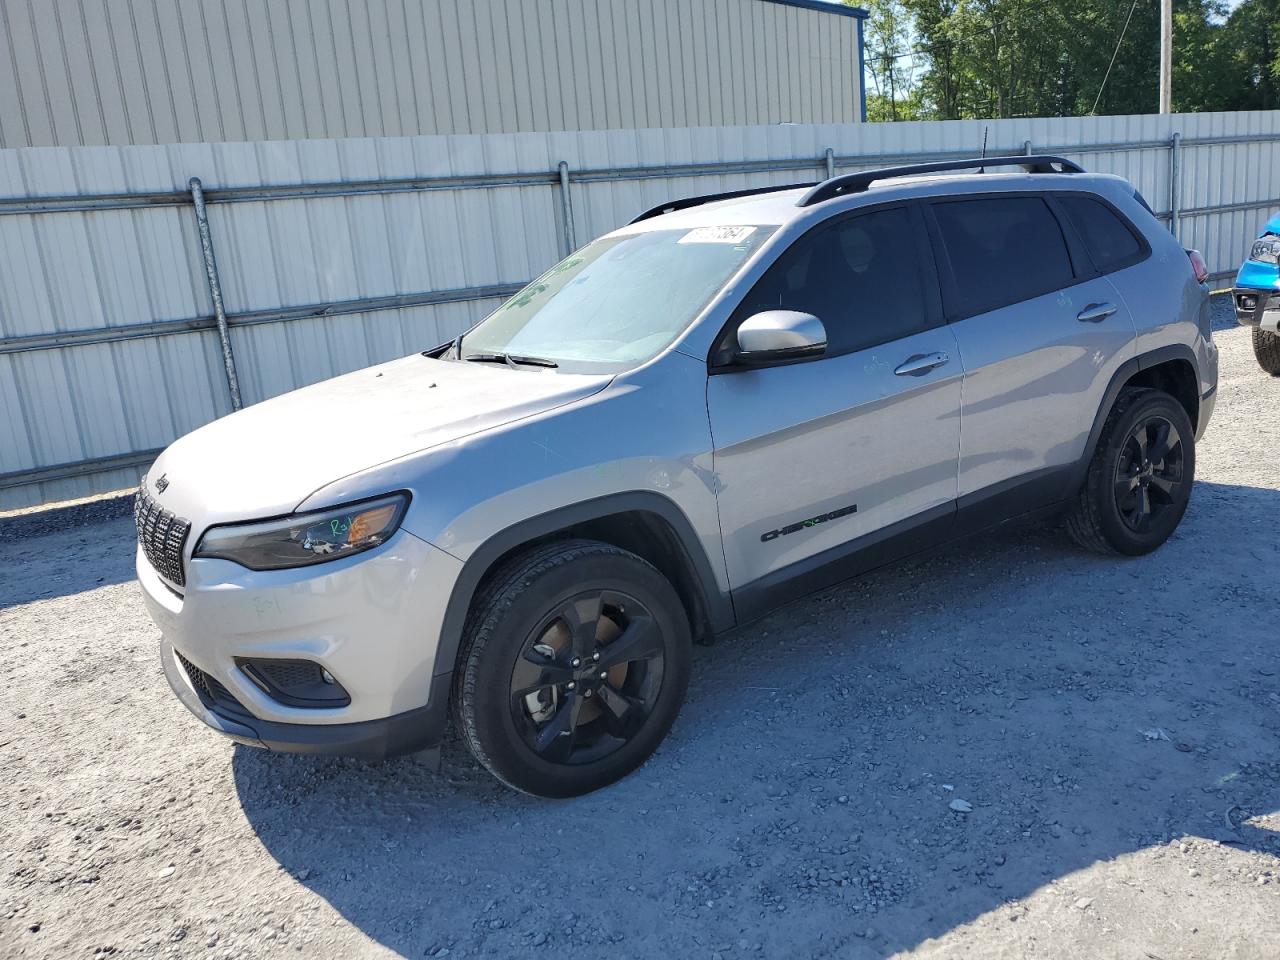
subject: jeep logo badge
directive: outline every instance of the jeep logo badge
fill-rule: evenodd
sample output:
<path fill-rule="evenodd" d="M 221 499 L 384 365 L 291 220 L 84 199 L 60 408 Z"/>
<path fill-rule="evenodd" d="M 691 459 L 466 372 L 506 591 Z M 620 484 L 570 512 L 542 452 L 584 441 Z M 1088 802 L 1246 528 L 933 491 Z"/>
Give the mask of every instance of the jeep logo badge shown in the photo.
<path fill-rule="evenodd" d="M 163 474 L 156 480 L 155 485 L 157 492 L 162 494 L 167 488 L 169 486 L 169 482 L 167 479 L 167 474 Z"/>

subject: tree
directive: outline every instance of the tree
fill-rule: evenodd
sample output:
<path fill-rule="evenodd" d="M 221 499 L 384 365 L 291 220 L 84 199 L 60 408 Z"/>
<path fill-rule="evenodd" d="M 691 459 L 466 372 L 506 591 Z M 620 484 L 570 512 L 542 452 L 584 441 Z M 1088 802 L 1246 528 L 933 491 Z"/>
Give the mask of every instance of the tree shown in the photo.
<path fill-rule="evenodd" d="M 1039 0 L 883 0 L 871 6 L 867 27 L 869 68 L 876 98 L 878 113 L 891 120 L 909 115 L 935 119 L 1150 113 L 1156 108 L 1159 41 L 1159 4 L 1154 0 L 1074 0 L 1069 4 L 1047 4 Z M 1224 0 L 1175 0 L 1174 107 L 1184 111 L 1280 107 L 1280 0 L 1245 0 L 1228 18 Z M 926 66 L 907 82 L 908 95 L 898 97 L 904 74 L 891 72 L 888 65 L 906 62 L 905 53 L 917 52 Z"/>
<path fill-rule="evenodd" d="M 907 12 L 914 20 L 918 33 L 920 50 L 928 57 L 929 67 L 921 80 L 920 91 L 925 110 L 942 119 L 960 118 L 960 58 L 957 51 L 956 33 L 951 20 L 959 0 L 905 0 Z"/>
<path fill-rule="evenodd" d="M 1173 109 L 1180 112 L 1241 109 L 1246 90 L 1245 72 L 1238 67 L 1230 44 L 1226 5 L 1218 0 L 1185 3 L 1174 10 L 1175 53 L 1173 67 Z"/>
<path fill-rule="evenodd" d="M 1280 0 L 1245 0 L 1232 13 L 1226 25 L 1226 45 L 1234 68 L 1234 76 L 1238 85 L 1235 92 L 1241 103 L 1229 109 L 1274 109 L 1280 106 Z"/>
<path fill-rule="evenodd" d="M 868 120 L 916 119 L 916 101 L 912 99 L 913 57 L 908 15 L 901 0 L 872 0 L 866 5 L 869 13 L 864 30 L 864 55 L 874 91 L 868 93 Z M 844 0 L 851 5 L 853 0 Z"/>

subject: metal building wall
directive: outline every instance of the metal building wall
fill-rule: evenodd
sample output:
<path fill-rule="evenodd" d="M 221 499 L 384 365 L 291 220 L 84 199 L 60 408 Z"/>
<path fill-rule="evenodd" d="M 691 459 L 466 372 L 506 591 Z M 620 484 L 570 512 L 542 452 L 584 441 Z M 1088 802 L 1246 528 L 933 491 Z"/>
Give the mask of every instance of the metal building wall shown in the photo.
<path fill-rule="evenodd" d="M 848 16 L 770 0 L 273 0 L 0 0 L 0 147 L 146 144 L 539 131 L 857 121 L 861 98 L 857 21 Z"/>
<path fill-rule="evenodd" d="M 570 248 L 614 228 L 665 199 L 816 178 L 860 167 L 977 153 L 987 133 L 990 152 L 1053 151 L 1133 181 L 1159 213 L 1178 209 L 1177 235 L 1204 252 L 1214 272 L 1234 271 L 1271 208 L 1280 207 L 1280 112 L 1009 121 L 740 127 L 118 147 L 30 148 L 0 152 L 0 510 L 131 486 L 155 449 L 232 409 L 187 184 L 192 175 L 203 179 L 243 398 L 248 404 L 333 375 L 435 345 L 465 328 L 495 306 L 499 296 L 542 272 Z"/>

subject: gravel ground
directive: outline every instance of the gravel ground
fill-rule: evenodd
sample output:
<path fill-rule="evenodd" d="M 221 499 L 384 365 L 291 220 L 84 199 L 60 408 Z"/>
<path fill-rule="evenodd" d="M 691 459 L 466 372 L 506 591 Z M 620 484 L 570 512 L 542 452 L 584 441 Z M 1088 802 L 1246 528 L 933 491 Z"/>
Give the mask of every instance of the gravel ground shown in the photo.
<path fill-rule="evenodd" d="M 156 659 L 156 636 L 133 581 L 130 520 L 89 515 L 78 527 L 32 520 L 0 530 L 0 770 L 0 957 L 259 956 L 879 957 L 1244 958 L 1280 956 L 1280 660 L 1276 571 L 1280 566 L 1280 384 L 1255 367 L 1245 331 L 1221 323 L 1222 381 L 1217 415 L 1199 452 L 1199 482 L 1183 527 L 1155 556 L 1131 561 L 1081 554 L 1050 527 L 1009 528 L 930 560 L 902 565 L 785 609 L 718 647 L 697 649 L 689 704 L 656 758 L 622 784 L 574 802 L 538 801 L 503 790 L 452 744 L 438 775 L 413 758 L 381 765 L 277 755 L 234 746 L 201 727 L 169 693 Z"/>

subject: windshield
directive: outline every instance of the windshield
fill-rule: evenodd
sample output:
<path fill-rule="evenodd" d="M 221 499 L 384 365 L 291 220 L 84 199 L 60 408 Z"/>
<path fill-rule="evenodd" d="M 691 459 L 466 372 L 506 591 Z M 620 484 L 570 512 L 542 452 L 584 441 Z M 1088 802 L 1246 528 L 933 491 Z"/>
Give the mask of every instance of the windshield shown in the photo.
<path fill-rule="evenodd" d="M 506 357 L 547 360 L 570 372 L 610 372 L 647 360 L 672 342 L 730 277 L 776 228 L 772 226 L 716 226 L 689 229 L 652 231 L 597 240 L 568 257 L 499 308 L 462 338 L 458 354 L 461 360 Z"/>

